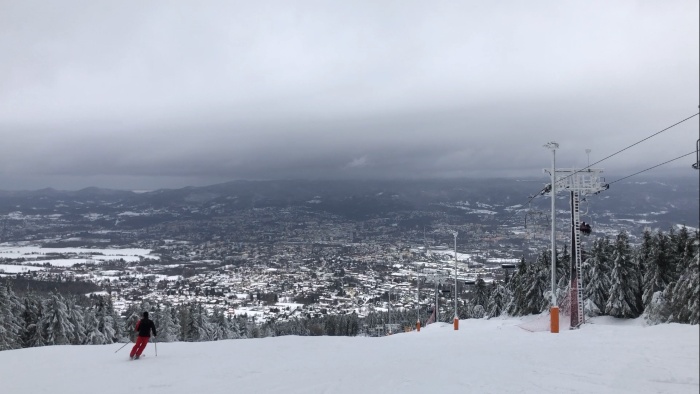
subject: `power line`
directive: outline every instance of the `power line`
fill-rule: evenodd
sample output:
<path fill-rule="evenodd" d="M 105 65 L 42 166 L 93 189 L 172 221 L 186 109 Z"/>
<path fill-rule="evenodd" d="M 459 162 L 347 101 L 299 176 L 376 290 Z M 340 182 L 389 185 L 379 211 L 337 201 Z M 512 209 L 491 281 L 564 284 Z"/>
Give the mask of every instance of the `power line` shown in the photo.
<path fill-rule="evenodd" d="M 679 125 L 691 119 L 700 114 L 699 112 L 694 114 L 663 129 L 614 153 L 583 168 L 579 170 L 574 172 L 563 178 L 560 180 L 565 180 L 579 172 L 586 170 L 597 164 L 602 162 L 620 153 L 645 141 L 674 127 Z M 550 186 L 548 185 L 535 194 L 530 197 L 528 201 L 528 205 L 536 196 L 544 194 Z M 643 172 L 649 170 L 649 169 L 642 171 Z M 685 155 L 681 157 L 688 156 Z M 672 161 L 677 159 L 673 159 Z"/>
<path fill-rule="evenodd" d="M 655 133 L 620 150 L 577 171 L 561 179 L 563 180 L 574 175 L 579 172 L 586 170 L 597 164 L 602 162 L 618 154 L 655 136 L 664 132 L 689 120 L 700 114 L 699 112 L 675 123 Z M 638 174 L 652 169 L 689 155 L 696 152 L 692 152 L 690 153 L 655 166 L 607 184 L 609 185 Z M 551 192 L 551 185 L 547 185 L 536 193 L 530 196 L 527 202 L 528 207 L 534 199 L 550 190 Z M 512 216 L 518 215 L 517 209 Z"/>
<path fill-rule="evenodd" d="M 627 176 L 619 179 L 612 182 L 608 183 L 608 185 L 611 185 L 615 183 L 631 177 L 647 171 L 658 167 L 663 165 L 674 161 L 685 157 L 696 153 L 698 151 L 692 151 L 688 153 L 675 158 L 656 165 L 652 167 L 650 167 L 646 169 Z"/>
<path fill-rule="evenodd" d="M 589 168 L 593 165 L 595 165 L 616 155 L 632 147 L 653 137 L 674 127 L 700 114 L 699 112 L 676 123 L 666 128 L 647 137 L 637 142 L 606 157 L 584 168 L 585 169 Z"/>

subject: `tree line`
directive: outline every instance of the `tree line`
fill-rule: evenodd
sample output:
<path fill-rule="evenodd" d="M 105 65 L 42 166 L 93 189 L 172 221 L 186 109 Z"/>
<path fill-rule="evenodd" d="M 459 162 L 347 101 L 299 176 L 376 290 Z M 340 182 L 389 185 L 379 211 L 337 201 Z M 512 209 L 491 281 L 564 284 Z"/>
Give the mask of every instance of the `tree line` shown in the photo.
<path fill-rule="evenodd" d="M 619 318 L 635 318 L 644 315 L 650 323 L 673 322 L 695 324 L 700 323 L 700 270 L 698 264 L 698 232 L 692 236 L 684 226 L 677 232 L 672 229 L 668 233 L 644 231 L 640 246 L 630 246 L 629 235 L 621 231 L 614 239 L 596 238 L 584 253 L 582 275 L 585 313 L 589 316 L 607 315 Z M 511 277 L 506 279 L 505 283 L 493 283 L 488 286 L 478 279 L 471 298 L 472 308 L 466 303 L 466 310 L 460 313 L 469 316 L 477 306 L 482 305 L 486 317 L 498 316 L 504 313 L 514 316 L 519 316 L 543 312 L 551 306 L 551 263 L 549 251 L 543 251 L 531 265 L 521 260 Z M 569 285 L 571 273 L 569 252 L 566 248 L 556 253 L 557 300 L 562 309 L 568 308 L 570 289 Z"/>

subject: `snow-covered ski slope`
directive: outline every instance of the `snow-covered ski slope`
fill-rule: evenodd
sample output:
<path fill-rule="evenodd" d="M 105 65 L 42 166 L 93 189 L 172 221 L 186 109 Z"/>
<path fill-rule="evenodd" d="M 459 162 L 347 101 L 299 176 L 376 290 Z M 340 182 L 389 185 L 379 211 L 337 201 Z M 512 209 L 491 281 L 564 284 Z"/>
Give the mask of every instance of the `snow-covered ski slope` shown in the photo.
<path fill-rule="evenodd" d="M 551 334 L 547 332 L 529 332 L 518 327 L 522 319 L 462 320 L 456 333 L 449 324 L 434 324 L 420 331 L 378 338 L 356 337 L 284 337 L 199 343 L 159 343 L 157 358 L 152 343 L 147 346 L 145 359 L 128 361 L 129 346 L 114 354 L 120 345 L 90 346 L 57 346 L 0 352 L 0 390 L 3 394 L 46 393 L 86 394 L 163 393 L 173 394 L 218 393 L 611 393 L 699 393 L 699 326 L 672 324 L 646 327 L 641 320 L 622 320 L 599 318 L 577 330 Z"/>

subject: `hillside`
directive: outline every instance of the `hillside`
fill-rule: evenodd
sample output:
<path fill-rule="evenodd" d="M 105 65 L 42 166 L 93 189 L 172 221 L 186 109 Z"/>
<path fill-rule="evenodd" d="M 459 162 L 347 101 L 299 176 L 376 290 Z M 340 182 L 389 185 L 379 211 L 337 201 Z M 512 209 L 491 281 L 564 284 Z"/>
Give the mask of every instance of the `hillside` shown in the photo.
<path fill-rule="evenodd" d="M 435 324 L 416 332 L 378 338 L 356 337 L 284 337 L 197 343 L 158 343 L 156 357 L 154 344 L 149 345 L 142 360 L 128 361 L 128 346 L 115 354 L 120 345 L 90 346 L 53 346 L 0 352 L 0 379 L 3 393 L 23 394 L 43 392 L 81 394 L 166 393 L 170 394 L 215 393 L 510 393 L 695 393 L 699 391 L 699 326 L 673 324 L 646 326 L 642 320 L 595 319 L 578 330 L 565 330 L 558 334 L 526 331 L 518 326 L 535 317 L 531 316 L 524 319 L 462 320 L 459 332 L 453 332 L 451 325 Z"/>

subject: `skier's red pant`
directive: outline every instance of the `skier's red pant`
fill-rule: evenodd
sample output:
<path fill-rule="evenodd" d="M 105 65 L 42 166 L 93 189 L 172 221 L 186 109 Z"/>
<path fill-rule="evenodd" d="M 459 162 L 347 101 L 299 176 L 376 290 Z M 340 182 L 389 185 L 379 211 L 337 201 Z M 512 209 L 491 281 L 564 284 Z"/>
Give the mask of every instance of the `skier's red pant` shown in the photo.
<path fill-rule="evenodd" d="M 132 349 L 130 353 L 130 357 L 133 357 L 134 355 L 139 356 L 142 354 L 146 346 L 149 341 L 150 337 L 146 337 L 138 336 L 135 344 Z"/>

